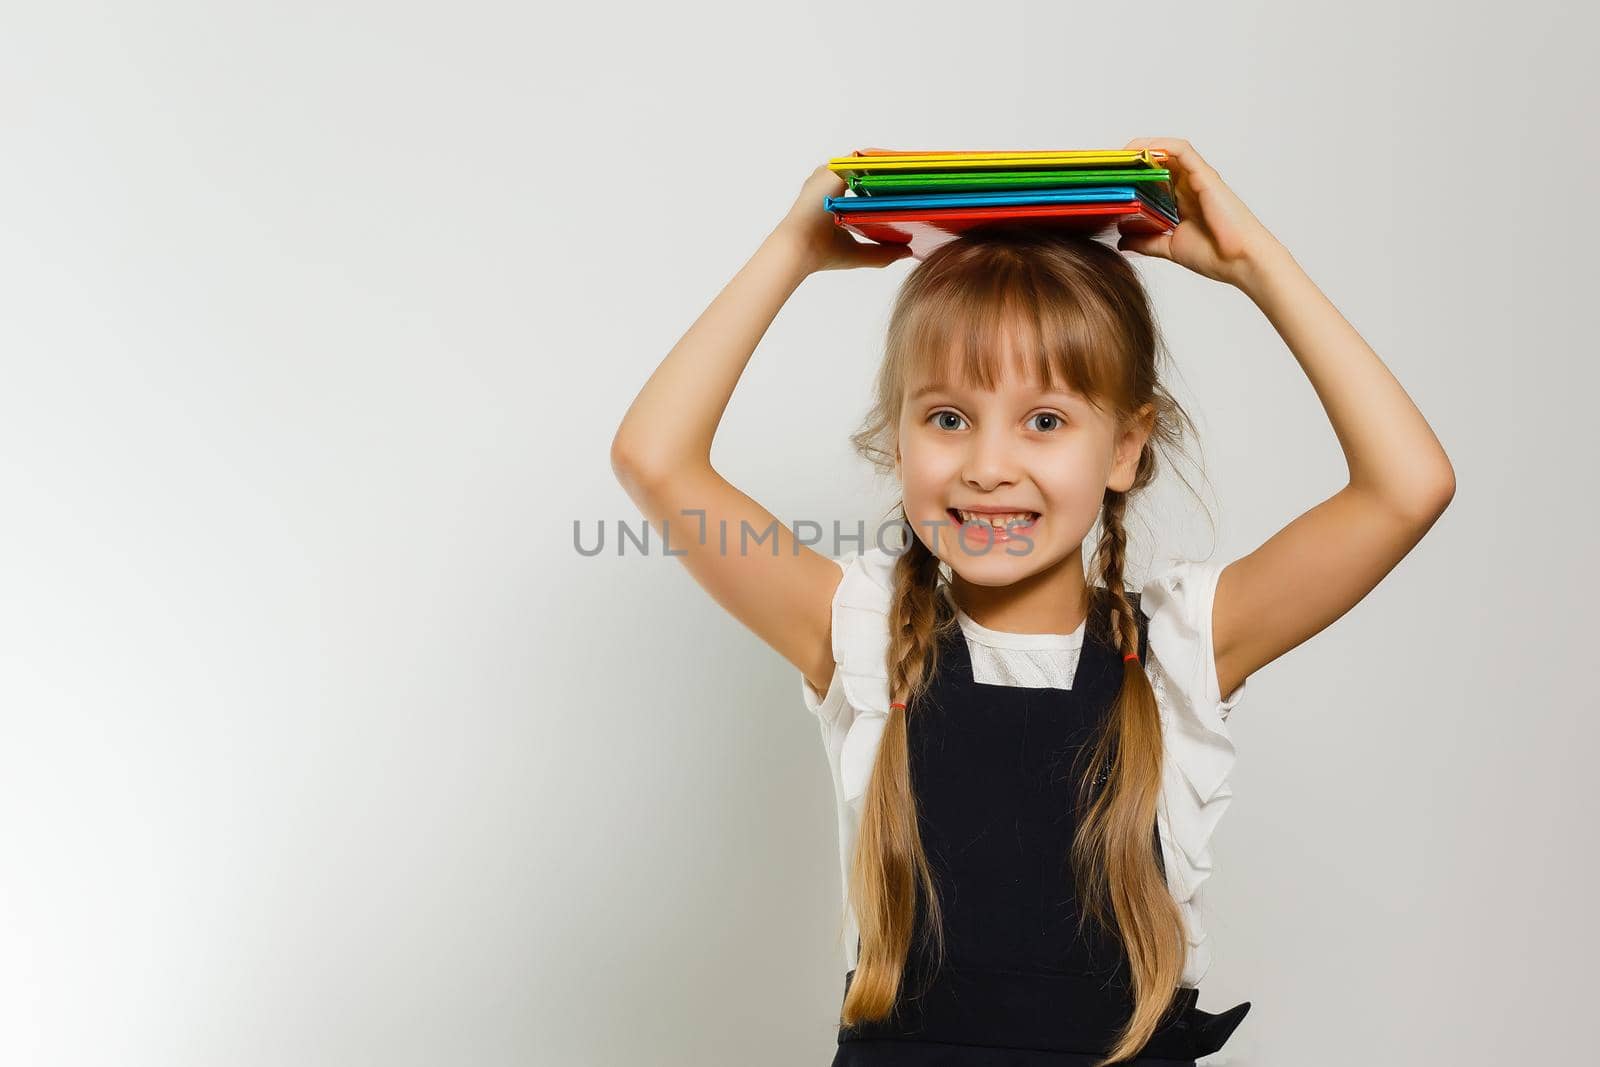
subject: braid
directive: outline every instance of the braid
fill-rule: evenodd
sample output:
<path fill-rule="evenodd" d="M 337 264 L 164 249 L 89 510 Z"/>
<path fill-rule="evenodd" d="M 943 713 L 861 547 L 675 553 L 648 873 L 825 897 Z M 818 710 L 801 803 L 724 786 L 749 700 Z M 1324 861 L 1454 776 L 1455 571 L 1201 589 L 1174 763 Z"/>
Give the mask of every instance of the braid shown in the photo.
<path fill-rule="evenodd" d="M 1125 591 L 1123 578 L 1126 560 L 1127 542 L 1124 520 L 1128 497 L 1126 493 L 1108 490 L 1105 495 L 1102 519 L 1102 533 L 1093 559 L 1110 600 L 1110 636 L 1112 644 L 1124 655 L 1137 652 L 1139 639 L 1136 618 Z"/>
<path fill-rule="evenodd" d="M 889 687 L 894 699 L 909 706 L 925 687 L 937 667 L 939 627 L 938 610 L 938 584 L 940 560 L 919 538 L 911 536 L 907 550 L 897 558 L 889 611 L 890 649 L 888 667 Z"/>
<path fill-rule="evenodd" d="M 1182 918 L 1166 887 L 1164 874 L 1151 847 L 1162 769 L 1162 736 L 1154 690 L 1137 654 L 1141 644 L 1139 621 L 1122 582 L 1126 553 L 1125 516 L 1128 494 L 1107 489 L 1102 514 L 1102 530 L 1093 563 L 1104 585 L 1101 604 L 1109 610 L 1107 641 L 1123 654 L 1121 686 L 1104 729 L 1091 747 L 1093 764 L 1107 769 L 1084 780 L 1082 794 L 1088 809 L 1072 851 L 1083 903 L 1080 923 L 1091 916 L 1120 935 L 1130 963 L 1137 1008 L 1121 1033 L 1109 1058 L 1118 1060 L 1137 1051 L 1153 1033 L 1178 984 L 1185 958 Z"/>
<path fill-rule="evenodd" d="M 940 640 L 959 625 L 953 612 L 941 620 L 938 612 L 940 559 L 912 532 L 906 551 L 896 559 L 888 611 L 889 644 L 885 661 L 891 701 L 864 799 L 849 892 L 860 926 L 860 953 L 854 979 L 849 984 L 840 1019 L 845 1023 L 884 1017 L 891 1009 L 907 968 L 919 899 L 924 903 L 937 960 L 944 955 L 942 912 L 932 869 L 921 843 L 911 775 L 907 723 L 936 669 Z"/>

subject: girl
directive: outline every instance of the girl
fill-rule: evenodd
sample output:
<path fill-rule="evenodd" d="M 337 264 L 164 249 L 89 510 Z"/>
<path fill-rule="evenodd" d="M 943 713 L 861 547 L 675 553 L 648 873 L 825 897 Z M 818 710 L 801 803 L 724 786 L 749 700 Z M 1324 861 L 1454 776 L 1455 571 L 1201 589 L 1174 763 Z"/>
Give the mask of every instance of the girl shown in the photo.
<path fill-rule="evenodd" d="M 869 416 L 853 440 L 859 451 L 899 481 L 906 548 L 867 547 L 846 562 L 814 552 L 712 468 L 709 450 L 723 410 L 758 341 L 790 293 L 813 271 L 890 264 L 908 250 L 861 243 L 834 225 L 821 205 L 845 183 L 819 166 L 784 219 L 651 375 L 617 431 L 610 456 L 620 482 L 709 594 L 801 671 L 803 700 L 822 726 L 837 798 L 849 947 L 835 1066 L 1188 1064 L 1222 1046 L 1250 1004 L 1213 1015 L 1194 1006 L 1211 951 L 1199 917 L 1199 887 L 1211 870 L 1208 839 L 1227 804 L 1234 751 L 1225 722 L 1253 673 L 1330 625 L 1364 597 L 1419 541 L 1454 495 L 1453 469 L 1428 425 L 1382 361 L 1186 140 L 1136 139 L 1126 147 L 1166 150 L 1183 221 L 1168 235 L 1122 235 L 1116 245 L 1021 225 L 974 231 L 935 250 L 908 274 L 895 305 Z M 1182 561 L 1134 590 L 1124 588 L 1125 511 L 1157 473 L 1156 448 L 1177 443 L 1188 420 L 1158 377 L 1158 333 L 1139 278 L 1120 251 L 1168 260 L 1245 292 L 1275 326 L 1321 400 L 1349 466 L 1348 484 L 1227 567 Z M 702 532 L 708 524 L 777 534 L 770 551 L 731 550 Z M 1086 575 L 1081 547 L 1098 522 L 1099 533 Z"/>

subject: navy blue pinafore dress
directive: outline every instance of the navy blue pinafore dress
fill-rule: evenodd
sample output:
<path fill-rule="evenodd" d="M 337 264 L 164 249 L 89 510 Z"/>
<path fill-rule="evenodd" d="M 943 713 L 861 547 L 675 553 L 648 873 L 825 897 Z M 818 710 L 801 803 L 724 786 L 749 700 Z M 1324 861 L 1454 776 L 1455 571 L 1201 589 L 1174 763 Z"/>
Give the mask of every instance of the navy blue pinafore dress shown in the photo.
<path fill-rule="evenodd" d="M 965 635 L 957 626 L 942 640 L 936 674 L 907 717 L 909 761 L 922 844 L 933 869 L 944 917 L 944 966 L 933 967 L 920 885 L 912 947 L 894 1011 L 885 1020 L 840 1027 L 833 1067 L 1089 1067 L 1109 1050 L 1133 1008 L 1127 957 L 1119 939 L 1090 918 L 1077 930 L 1080 912 L 1067 855 L 1077 826 L 1076 792 L 1085 751 L 1108 714 L 1122 680 L 1122 655 L 1109 638 L 1109 605 L 1096 603 L 1088 621 L 1071 690 L 1021 687 L 975 682 Z M 1145 1067 L 1185 1067 L 1221 1048 L 1250 1008 L 1248 1000 L 1216 1015 L 1197 1009 L 1198 990 L 1182 987 L 1162 1023 L 1131 1063 Z M 1136 593 L 1129 594 L 1139 628 L 1139 657 L 1145 659 L 1147 631 Z M 1152 843 L 1161 864 L 1159 829 L 1152 825 Z M 937 599 L 941 619 L 951 612 L 942 594 Z"/>

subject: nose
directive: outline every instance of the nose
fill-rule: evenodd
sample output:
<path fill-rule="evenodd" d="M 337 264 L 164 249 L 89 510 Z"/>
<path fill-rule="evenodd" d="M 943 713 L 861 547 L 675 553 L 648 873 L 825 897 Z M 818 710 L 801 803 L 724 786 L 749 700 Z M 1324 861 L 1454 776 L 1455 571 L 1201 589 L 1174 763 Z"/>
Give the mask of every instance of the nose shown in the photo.
<path fill-rule="evenodd" d="M 962 477 L 967 485 L 978 491 L 988 492 L 1001 486 L 1011 484 L 1016 480 L 1016 462 L 1002 427 L 991 426 L 971 434 L 969 448 L 963 464 Z"/>

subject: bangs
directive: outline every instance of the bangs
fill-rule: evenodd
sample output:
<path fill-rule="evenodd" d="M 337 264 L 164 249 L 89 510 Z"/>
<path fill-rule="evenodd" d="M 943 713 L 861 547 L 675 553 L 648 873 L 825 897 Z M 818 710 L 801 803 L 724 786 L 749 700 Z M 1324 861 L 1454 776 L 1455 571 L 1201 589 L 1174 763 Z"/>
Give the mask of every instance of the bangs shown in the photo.
<path fill-rule="evenodd" d="M 1026 256 L 999 254 L 965 257 L 936 273 L 906 306 L 900 328 L 891 332 L 905 348 L 896 360 L 913 380 L 993 390 L 1004 377 L 1015 377 L 1042 390 L 1067 390 L 1081 395 L 1099 409 L 1114 404 L 1125 387 L 1119 371 L 1126 361 L 1117 339 L 1124 336 L 1102 290 L 1085 293 L 1082 287 L 1068 284 Z M 1100 290 L 1090 281 L 1085 287 Z"/>

